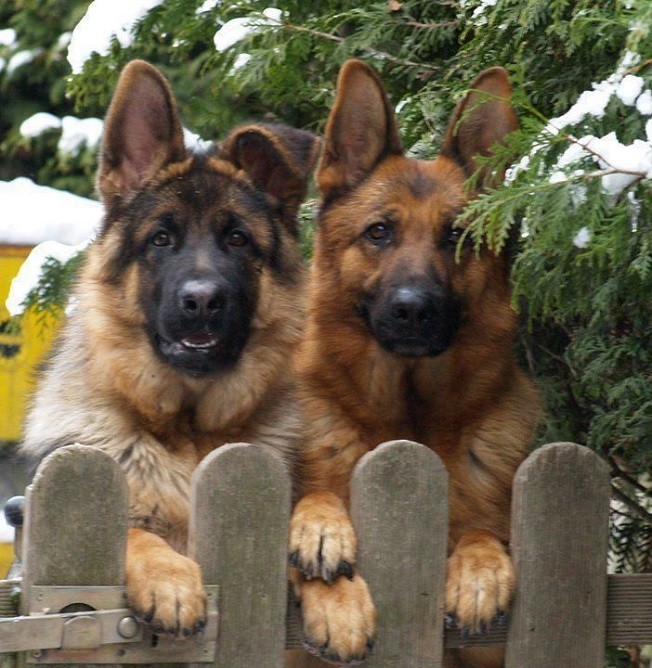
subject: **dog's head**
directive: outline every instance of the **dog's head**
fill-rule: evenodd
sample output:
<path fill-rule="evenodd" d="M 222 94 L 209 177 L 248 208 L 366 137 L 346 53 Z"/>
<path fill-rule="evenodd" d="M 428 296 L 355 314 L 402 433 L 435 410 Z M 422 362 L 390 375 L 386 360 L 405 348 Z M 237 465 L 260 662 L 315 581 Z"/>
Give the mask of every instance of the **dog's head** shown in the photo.
<path fill-rule="evenodd" d="M 100 280 L 117 285 L 122 300 L 114 317 L 144 330 L 159 359 L 180 371 L 195 376 L 207 375 L 233 365 L 239 358 L 274 286 L 298 283 L 302 272 L 297 241 L 296 213 L 318 152 L 318 141 L 312 134 L 278 125 L 248 125 L 234 130 L 221 145 L 197 152 L 187 151 L 175 101 L 166 81 L 156 68 L 142 61 L 133 61 L 122 72 L 106 119 L 97 184 L 106 207 L 106 218 L 98 243 L 102 269 Z"/>
<path fill-rule="evenodd" d="M 327 125 L 324 151 L 316 178 L 323 197 L 315 259 L 328 281 L 331 298 L 322 290 L 324 300 L 349 298 L 348 310 L 352 321 L 363 322 L 384 349 L 405 357 L 435 356 L 450 347 L 462 325 L 483 326 L 469 321 L 494 307 L 503 316 L 508 306 L 508 288 L 502 259 L 485 250 L 478 254 L 470 248 L 462 248 L 458 262 L 456 250 L 463 231 L 454 222 L 471 195 L 465 190 L 465 181 L 476 168 L 476 156 L 489 154 L 491 146 L 517 127 L 516 115 L 508 101 L 512 90 L 503 68 L 490 68 L 479 75 L 451 118 L 440 156 L 432 162 L 405 158 L 391 105 L 375 72 L 360 60 L 350 60 L 344 65 L 339 76 L 336 100 Z M 485 182 L 493 175 L 483 174 Z"/>

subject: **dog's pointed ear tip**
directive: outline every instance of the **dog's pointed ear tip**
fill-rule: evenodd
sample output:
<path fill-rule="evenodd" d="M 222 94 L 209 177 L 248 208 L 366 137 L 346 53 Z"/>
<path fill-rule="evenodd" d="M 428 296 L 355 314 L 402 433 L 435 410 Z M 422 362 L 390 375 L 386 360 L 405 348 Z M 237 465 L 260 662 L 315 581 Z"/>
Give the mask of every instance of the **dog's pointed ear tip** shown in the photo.
<path fill-rule="evenodd" d="M 358 69 L 367 71 L 372 68 L 364 61 L 360 59 L 356 58 L 351 58 L 346 60 L 343 64 L 341 68 L 342 71 L 352 71 Z"/>
<path fill-rule="evenodd" d="M 289 140 L 295 138 L 302 141 L 310 140 L 313 146 L 320 147 L 322 143 L 322 139 L 317 135 L 310 131 L 288 127 L 280 127 L 281 132 L 278 135 L 273 126 L 268 126 L 263 124 L 249 123 L 238 127 L 231 131 L 225 140 L 222 145 L 233 151 L 237 151 L 242 148 L 248 143 L 257 141 L 264 142 L 277 148 L 283 144 L 283 131 L 289 134 Z"/>
<path fill-rule="evenodd" d="M 135 69 L 139 68 L 152 69 L 156 67 L 144 59 L 136 58 L 129 61 L 125 64 L 123 68 L 124 70 Z"/>
<path fill-rule="evenodd" d="M 346 60 L 340 70 L 339 78 L 340 82 L 340 86 L 344 82 L 359 76 L 370 78 L 377 80 L 377 75 L 374 69 L 366 62 L 356 58 Z"/>
<path fill-rule="evenodd" d="M 128 62 L 122 69 L 119 76 L 119 81 L 122 83 L 128 82 L 133 83 L 149 79 L 159 84 L 167 81 L 159 69 L 154 65 L 142 59 L 135 59 Z"/>
<path fill-rule="evenodd" d="M 499 65 L 495 65 L 487 68 L 481 72 L 479 76 L 497 76 L 506 79 L 508 78 L 508 74 L 507 70 L 503 67 Z"/>
<path fill-rule="evenodd" d="M 146 61 L 141 59 L 133 59 L 126 64 L 122 69 L 121 74 L 123 76 L 133 76 L 141 74 L 149 74 L 154 71 L 158 72 L 157 68 L 153 65 Z"/>
<path fill-rule="evenodd" d="M 507 70 L 501 66 L 493 66 L 482 71 L 475 79 L 471 87 L 473 89 L 479 89 L 493 87 L 498 87 L 505 91 L 506 94 L 511 94 L 512 90 L 512 87 Z"/>

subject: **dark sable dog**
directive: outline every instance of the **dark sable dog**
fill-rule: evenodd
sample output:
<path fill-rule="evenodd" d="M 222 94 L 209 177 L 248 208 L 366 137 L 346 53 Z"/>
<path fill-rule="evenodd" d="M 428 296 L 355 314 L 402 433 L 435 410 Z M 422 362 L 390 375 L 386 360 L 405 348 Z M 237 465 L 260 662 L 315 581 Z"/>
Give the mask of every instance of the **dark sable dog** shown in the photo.
<path fill-rule="evenodd" d="M 161 73 L 143 61 L 134 61 L 123 70 L 106 121 L 97 184 L 107 211 L 100 236 L 89 250 L 73 296 L 75 306 L 38 388 L 27 422 L 23 451 L 36 460 L 57 447 L 76 442 L 100 448 L 118 460 L 127 475 L 130 492 L 130 526 L 127 553 L 127 586 L 130 605 L 158 631 L 186 637 L 202 626 L 205 615 L 204 591 L 198 566 L 182 554 L 186 544 L 189 480 L 202 456 L 231 440 L 271 445 L 290 463 L 301 432 L 290 385 L 289 357 L 301 334 L 303 269 L 297 242 L 296 212 L 318 152 L 318 142 L 312 134 L 281 126 L 249 125 L 234 130 L 221 145 L 196 155 L 186 150 L 174 98 Z"/>
<path fill-rule="evenodd" d="M 349 580 L 355 556 L 355 536 L 346 510 L 351 470 L 362 455 L 384 441 L 408 438 L 427 445 L 440 455 L 450 475 L 450 533 L 446 608 L 464 628 L 479 629 L 508 606 L 513 587 L 513 570 L 508 552 L 510 495 L 513 474 L 527 453 L 538 416 L 538 400 L 530 380 L 518 369 L 512 349 L 517 321 L 511 306 L 507 261 L 484 248 L 480 253 L 457 245 L 462 231 L 453 224 L 470 196 L 464 182 L 476 167 L 475 156 L 485 154 L 517 126 L 505 70 L 489 68 L 476 79 L 451 119 L 440 156 L 432 162 L 405 158 L 391 107 L 376 74 L 361 61 L 348 61 L 340 74 L 336 99 L 328 124 L 318 177 L 323 203 L 318 224 L 306 333 L 298 358 L 298 383 L 308 434 L 302 477 L 304 496 L 295 508 L 290 534 L 291 563 L 296 566 L 307 640 L 318 655 L 345 663 L 365 656 L 376 618 L 366 585 L 357 573 Z M 497 666 L 502 660 L 494 649 L 468 649 L 447 657 L 448 665 Z"/>

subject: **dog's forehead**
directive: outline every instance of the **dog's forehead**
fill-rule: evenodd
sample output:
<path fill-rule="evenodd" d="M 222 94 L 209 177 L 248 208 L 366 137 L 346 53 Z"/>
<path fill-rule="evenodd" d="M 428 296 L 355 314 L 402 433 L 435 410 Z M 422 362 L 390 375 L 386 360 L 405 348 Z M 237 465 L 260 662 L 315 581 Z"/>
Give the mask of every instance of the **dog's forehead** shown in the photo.
<path fill-rule="evenodd" d="M 378 168 L 358 192 L 360 202 L 372 202 L 375 209 L 390 208 L 400 210 L 408 210 L 415 215 L 422 213 L 430 219 L 435 211 L 446 212 L 459 209 L 464 203 L 466 198 L 464 186 L 465 176 L 463 171 L 455 162 L 443 157 L 430 161 L 412 159 L 402 156 L 395 156 L 386 159 Z"/>
<path fill-rule="evenodd" d="M 158 174 L 156 178 L 157 184 L 182 199 L 190 199 L 194 201 L 201 196 L 209 198 L 234 184 L 241 182 L 244 187 L 251 184 L 243 177 L 242 172 L 229 162 L 218 158 L 201 157 L 192 157 L 182 162 L 172 164 Z"/>
<path fill-rule="evenodd" d="M 170 166 L 158 176 L 156 190 L 164 196 L 159 202 L 160 206 L 170 205 L 183 206 L 192 210 L 205 212 L 224 207 L 234 207 L 248 214 L 256 214 L 267 208 L 266 198 L 251 182 L 247 175 L 228 161 L 211 157 L 200 157 L 187 160 Z"/>

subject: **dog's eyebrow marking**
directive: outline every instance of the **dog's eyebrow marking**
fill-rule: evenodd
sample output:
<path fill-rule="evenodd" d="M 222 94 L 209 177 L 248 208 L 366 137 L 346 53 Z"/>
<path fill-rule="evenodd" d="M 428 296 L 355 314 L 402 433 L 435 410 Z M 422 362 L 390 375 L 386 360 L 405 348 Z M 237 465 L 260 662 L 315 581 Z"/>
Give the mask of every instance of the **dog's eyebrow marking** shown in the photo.
<path fill-rule="evenodd" d="M 422 199 L 429 197 L 437 189 L 437 181 L 433 178 L 418 170 L 416 173 L 407 176 L 407 184 L 411 193 L 415 198 Z"/>

